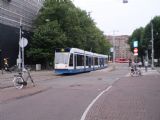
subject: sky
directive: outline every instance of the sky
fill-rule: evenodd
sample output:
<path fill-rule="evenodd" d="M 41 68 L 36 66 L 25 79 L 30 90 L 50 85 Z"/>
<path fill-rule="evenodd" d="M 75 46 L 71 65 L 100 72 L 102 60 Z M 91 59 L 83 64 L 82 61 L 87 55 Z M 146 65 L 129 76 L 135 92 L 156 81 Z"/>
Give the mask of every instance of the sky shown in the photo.
<path fill-rule="evenodd" d="M 159 16 L 160 14 L 160 0 L 128 0 L 128 3 L 123 4 L 123 0 L 72 0 L 75 5 L 83 10 L 86 10 L 90 15 L 96 24 L 98 28 L 104 32 L 104 34 L 109 35 L 131 35 L 134 30 L 140 27 L 145 27 L 150 21 L 152 19 L 156 16 Z"/>

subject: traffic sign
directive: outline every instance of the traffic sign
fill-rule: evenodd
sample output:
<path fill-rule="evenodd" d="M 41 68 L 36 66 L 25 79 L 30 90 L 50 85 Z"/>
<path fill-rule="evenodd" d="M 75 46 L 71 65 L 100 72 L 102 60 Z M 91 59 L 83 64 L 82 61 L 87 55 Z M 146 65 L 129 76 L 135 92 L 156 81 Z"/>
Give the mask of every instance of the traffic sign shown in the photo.
<path fill-rule="evenodd" d="M 27 46 L 28 42 L 28 40 L 26 38 L 22 37 L 19 43 L 20 47 L 24 48 L 25 47 Z"/>
<path fill-rule="evenodd" d="M 133 44 L 134 49 L 136 47 L 138 47 L 138 41 L 134 41 Z"/>
<path fill-rule="evenodd" d="M 137 56 L 138 54 L 139 53 L 134 53 L 134 56 Z"/>
<path fill-rule="evenodd" d="M 138 53 L 138 48 L 134 48 L 134 53 Z"/>
<path fill-rule="evenodd" d="M 112 46 L 110 49 L 110 52 L 113 52 L 114 48 Z"/>

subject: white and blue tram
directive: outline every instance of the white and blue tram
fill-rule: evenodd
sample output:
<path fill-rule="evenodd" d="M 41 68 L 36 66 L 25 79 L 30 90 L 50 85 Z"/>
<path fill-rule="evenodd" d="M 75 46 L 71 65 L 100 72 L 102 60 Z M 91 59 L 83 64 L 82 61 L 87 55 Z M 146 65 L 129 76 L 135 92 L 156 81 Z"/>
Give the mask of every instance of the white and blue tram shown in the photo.
<path fill-rule="evenodd" d="M 95 70 L 104 68 L 108 66 L 108 56 L 106 55 L 99 54 L 86 51 L 76 48 L 64 48 L 66 49 L 60 48 L 59 50 L 59 48 L 55 50 L 55 73 L 58 74 L 73 74 L 78 73 L 87 72 Z"/>

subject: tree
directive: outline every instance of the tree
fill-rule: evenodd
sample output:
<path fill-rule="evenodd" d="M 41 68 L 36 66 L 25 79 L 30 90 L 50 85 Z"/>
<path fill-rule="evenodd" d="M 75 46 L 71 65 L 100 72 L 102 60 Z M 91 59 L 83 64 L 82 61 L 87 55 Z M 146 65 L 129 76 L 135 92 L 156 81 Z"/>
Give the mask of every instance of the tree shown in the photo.
<path fill-rule="evenodd" d="M 151 43 L 151 24 L 153 24 L 153 29 L 154 45 L 154 58 L 159 59 L 160 59 L 160 48 L 159 50 L 160 46 L 160 16 L 155 16 L 145 27 L 145 28 L 140 27 L 142 28 L 135 29 L 131 36 L 129 40 L 129 44 L 131 45 L 131 51 L 133 51 L 133 46 L 132 46 L 134 38 L 135 40 L 136 38 L 139 42 L 139 57 L 143 58 L 145 55 L 146 57 L 145 53 L 147 50 L 149 59 L 151 59 L 151 46 L 152 48 Z"/>
<path fill-rule="evenodd" d="M 146 25 L 145 30 L 144 39 L 146 40 L 148 48 L 149 48 L 149 54 L 150 52 L 149 56 L 151 56 L 151 22 L 153 25 L 153 30 L 154 44 L 154 58 L 159 59 L 160 57 L 160 48 L 159 50 L 160 46 L 160 16 L 157 16 L 155 17 Z"/>
<path fill-rule="evenodd" d="M 134 31 L 129 39 L 129 41 L 130 47 L 132 52 L 134 48 L 133 43 L 134 41 L 138 41 L 138 55 L 141 59 L 141 61 L 143 61 L 143 57 L 145 54 L 145 50 L 146 48 L 145 43 L 143 38 L 144 34 L 144 29 L 145 28 L 141 27 L 135 30 Z"/>
<path fill-rule="evenodd" d="M 38 62 L 42 64 L 43 63 L 47 63 L 49 59 L 49 61 L 53 61 L 53 57 L 54 49 L 57 47 L 66 47 L 65 44 L 65 43 L 67 39 L 65 35 L 61 30 L 59 25 L 57 21 L 54 21 L 41 25 L 36 29 L 35 29 L 33 38 L 35 39 L 31 41 L 31 43 L 30 48 L 27 55 L 32 58 L 32 59 L 34 62 Z"/>
<path fill-rule="evenodd" d="M 95 52 L 106 54 L 108 53 L 110 45 L 108 41 L 107 43 L 105 38 L 103 32 L 96 27 L 96 25 L 88 13 L 85 11 L 75 7 L 73 3 L 69 0 L 58 1 L 56 0 L 46 0 L 43 7 L 40 11 L 38 17 L 35 21 L 35 28 L 33 37 L 31 43 L 30 48 L 27 52 L 28 57 L 32 58 L 35 62 L 45 63 L 45 64 L 49 61 L 53 61 L 54 57 L 54 49 L 57 48 L 69 47 L 73 47 Z"/>

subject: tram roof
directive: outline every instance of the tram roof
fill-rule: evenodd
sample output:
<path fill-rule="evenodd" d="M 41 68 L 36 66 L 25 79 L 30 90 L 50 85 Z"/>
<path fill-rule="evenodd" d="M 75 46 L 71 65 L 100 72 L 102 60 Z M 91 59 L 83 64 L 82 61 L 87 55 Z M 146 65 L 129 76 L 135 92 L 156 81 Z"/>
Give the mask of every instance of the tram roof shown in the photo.
<path fill-rule="evenodd" d="M 54 51 L 59 52 L 68 52 L 72 53 L 77 52 L 78 53 L 82 53 L 95 56 L 100 57 L 104 57 L 108 58 L 108 56 L 106 55 L 95 53 L 87 51 L 77 48 L 58 48 Z"/>

